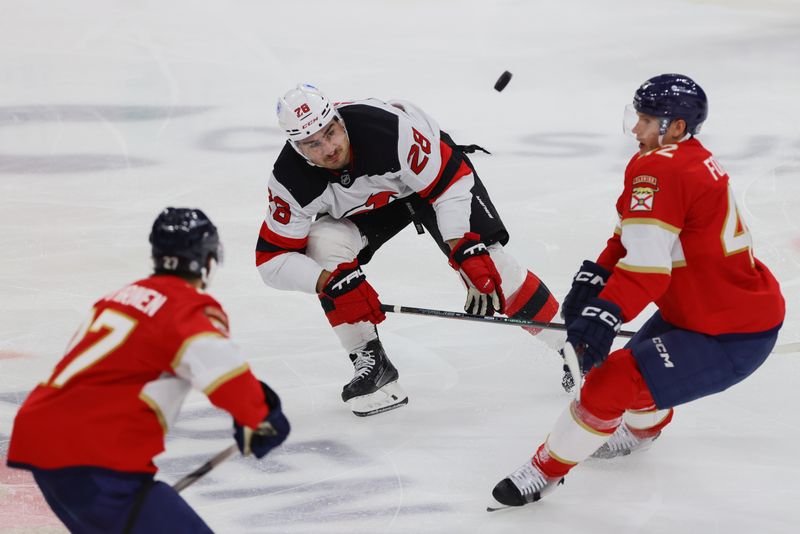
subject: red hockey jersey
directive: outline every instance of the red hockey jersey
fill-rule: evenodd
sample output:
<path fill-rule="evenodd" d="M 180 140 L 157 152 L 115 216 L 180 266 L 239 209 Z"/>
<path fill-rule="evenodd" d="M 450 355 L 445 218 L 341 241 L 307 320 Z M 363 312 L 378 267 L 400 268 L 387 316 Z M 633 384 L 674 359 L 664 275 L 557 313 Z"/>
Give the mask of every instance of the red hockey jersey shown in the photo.
<path fill-rule="evenodd" d="M 97 301 L 87 321 L 76 334 L 49 379 L 33 390 L 16 415 L 8 455 L 8 464 L 17 467 L 58 468 L 73 466 L 95 466 L 130 472 L 156 472 L 152 458 L 164 450 L 164 437 L 192 386 L 203 391 L 215 405 L 231 413 L 240 424 L 256 427 L 269 413 L 262 389 L 228 336 L 226 315 L 217 301 L 178 277 L 156 275 L 124 287 Z"/>
<path fill-rule="evenodd" d="M 753 333 L 767 330 L 779 325 L 784 319 L 785 304 L 777 281 L 767 268 L 753 256 L 751 235 L 737 207 L 728 176 L 711 154 L 695 137 L 676 144 L 666 145 L 643 155 L 635 155 L 626 167 L 624 191 L 616 203 L 620 223 L 596 262 L 614 272 L 600 296 L 621 306 L 624 320 L 629 321 L 636 317 L 648 303 L 655 302 L 666 321 L 680 328 L 715 335 L 726 333 Z"/>

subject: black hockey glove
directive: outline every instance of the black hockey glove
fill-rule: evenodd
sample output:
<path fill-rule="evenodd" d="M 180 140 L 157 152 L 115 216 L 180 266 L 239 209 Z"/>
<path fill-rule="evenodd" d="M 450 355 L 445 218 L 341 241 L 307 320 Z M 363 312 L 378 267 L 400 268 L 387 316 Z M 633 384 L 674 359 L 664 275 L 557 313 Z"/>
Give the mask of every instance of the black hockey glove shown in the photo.
<path fill-rule="evenodd" d="M 561 315 L 564 320 L 568 327 L 579 315 L 589 299 L 596 297 L 602 290 L 611 275 L 611 273 L 599 265 L 589 260 L 584 260 L 579 270 L 574 277 L 571 288 L 563 301 L 561 309 Z"/>
<path fill-rule="evenodd" d="M 265 395 L 266 403 L 269 408 L 269 414 L 259 425 L 256 429 L 240 425 L 234 421 L 234 437 L 242 454 L 246 456 L 251 453 L 257 458 L 262 458 L 271 450 L 281 444 L 286 438 L 290 431 L 290 424 L 282 412 L 280 398 L 265 382 L 260 382 Z"/>
<path fill-rule="evenodd" d="M 594 366 L 600 366 L 607 358 L 613 341 L 622 324 L 620 307 L 611 301 L 598 298 L 590 298 L 578 317 L 567 327 L 567 341 L 571 343 L 579 357 L 582 371 L 587 372 Z"/>

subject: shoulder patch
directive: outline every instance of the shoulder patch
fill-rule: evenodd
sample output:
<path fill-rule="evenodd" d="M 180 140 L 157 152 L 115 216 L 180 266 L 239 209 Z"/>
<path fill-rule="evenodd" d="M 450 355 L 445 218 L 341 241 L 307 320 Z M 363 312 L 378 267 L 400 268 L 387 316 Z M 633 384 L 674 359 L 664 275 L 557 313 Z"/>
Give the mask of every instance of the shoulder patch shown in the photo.
<path fill-rule="evenodd" d="M 634 187 L 640 184 L 648 184 L 652 186 L 657 189 L 658 180 L 656 177 L 648 175 L 640 175 L 633 178 L 632 183 Z"/>
<path fill-rule="evenodd" d="M 656 192 L 659 191 L 657 178 L 650 175 L 640 175 L 633 178 L 632 183 L 632 192 L 630 206 L 630 212 L 652 211 Z"/>
<path fill-rule="evenodd" d="M 223 334 L 226 338 L 229 334 L 228 318 L 225 313 L 217 307 L 213 306 L 206 306 L 203 311 L 206 316 L 214 327 Z"/>

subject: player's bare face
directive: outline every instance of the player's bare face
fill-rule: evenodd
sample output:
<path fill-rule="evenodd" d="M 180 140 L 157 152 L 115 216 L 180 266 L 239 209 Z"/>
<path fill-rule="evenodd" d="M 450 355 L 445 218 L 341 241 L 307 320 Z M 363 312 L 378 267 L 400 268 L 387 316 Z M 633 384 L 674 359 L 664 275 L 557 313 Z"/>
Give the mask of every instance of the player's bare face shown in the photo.
<path fill-rule="evenodd" d="M 311 136 L 297 143 L 301 151 L 313 164 L 326 169 L 341 169 L 349 165 L 350 153 L 349 139 L 345 130 L 338 120 L 334 119 L 322 129 Z"/>
<path fill-rule="evenodd" d="M 640 154 L 644 154 L 660 147 L 659 139 L 660 133 L 660 119 L 654 116 L 641 113 L 637 113 L 639 119 L 631 130 L 639 143 L 639 148 Z"/>

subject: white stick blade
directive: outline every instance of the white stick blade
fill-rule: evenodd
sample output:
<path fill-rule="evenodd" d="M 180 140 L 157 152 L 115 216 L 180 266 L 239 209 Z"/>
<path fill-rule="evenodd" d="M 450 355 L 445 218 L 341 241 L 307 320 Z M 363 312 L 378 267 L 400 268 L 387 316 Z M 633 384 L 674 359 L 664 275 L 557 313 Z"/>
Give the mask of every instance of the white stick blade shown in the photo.
<path fill-rule="evenodd" d="M 575 397 L 576 402 L 580 402 L 580 395 L 583 379 L 580 368 L 580 363 L 574 348 L 571 343 L 566 342 L 562 350 L 565 362 L 573 377 Z"/>

